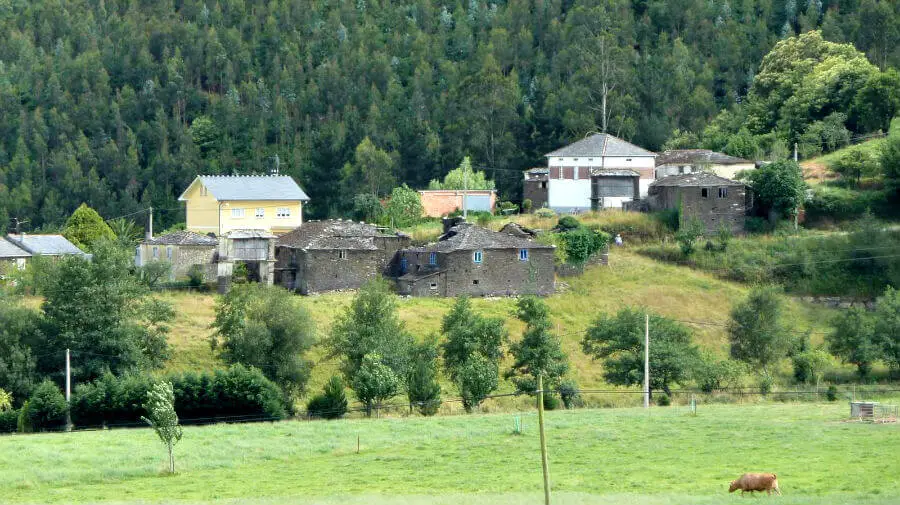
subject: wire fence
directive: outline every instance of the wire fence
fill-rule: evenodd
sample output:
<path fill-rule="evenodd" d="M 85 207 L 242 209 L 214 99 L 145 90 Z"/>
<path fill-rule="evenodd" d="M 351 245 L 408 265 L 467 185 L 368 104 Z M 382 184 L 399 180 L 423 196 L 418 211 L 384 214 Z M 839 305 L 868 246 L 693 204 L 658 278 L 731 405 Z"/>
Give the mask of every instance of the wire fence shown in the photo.
<path fill-rule="evenodd" d="M 336 414 L 342 419 L 422 417 L 421 411 L 427 407 L 438 416 L 460 416 L 473 414 L 507 413 L 520 414 L 534 414 L 537 391 L 530 393 L 511 392 L 489 395 L 475 408 L 466 411 L 462 398 L 450 398 L 427 402 L 404 402 L 396 400 L 368 405 L 357 402 L 345 408 L 331 411 L 319 409 L 313 411 L 301 410 L 288 417 L 280 417 L 258 414 L 180 418 L 181 425 L 196 425 L 273 422 L 282 421 L 319 421 Z M 800 387 L 764 392 L 757 388 L 725 388 L 708 391 L 688 388 L 651 391 L 653 409 L 687 409 L 693 413 L 707 405 L 723 404 L 760 405 L 782 403 L 808 403 L 865 401 L 893 399 L 900 404 L 900 387 L 893 385 L 845 385 L 838 387 Z M 636 408 L 642 406 L 644 391 L 632 389 L 581 389 L 570 392 L 575 394 L 564 403 L 559 390 L 546 389 L 544 407 L 550 410 L 600 409 L 607 408 Z M 128 428 L 150 428 L 143 419 L 124 422 L 111 422 L 98 425 L 74 425 L 72 432 Z M 46 431 L 64 431 L 65 427 Z M 887 404 L 886 408 L 897 408 Z"/>

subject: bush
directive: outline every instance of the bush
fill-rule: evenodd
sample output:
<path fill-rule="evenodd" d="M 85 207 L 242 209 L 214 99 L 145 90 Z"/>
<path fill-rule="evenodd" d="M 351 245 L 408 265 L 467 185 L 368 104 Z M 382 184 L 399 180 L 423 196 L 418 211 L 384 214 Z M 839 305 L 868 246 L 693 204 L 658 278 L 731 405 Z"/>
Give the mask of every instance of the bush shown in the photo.
<path fill-rule="evenodd" d="M 562 382 L 558 388 L 559 395 L 566 409 L 570 409 L 576 406 L 580 399 L 578 392 L 578 385 L 573 381 L 567 380 Z"/>
<path fill-rule="evenodd" d="M 674 232 L 678 230 L 680 218 L 680 214 L 678 209 L 668 209 L 666 210 L 660 211 L 653 214 L 655 218 L 669 230 L 669 231 Z"/>
<path fill-rule="evenodd" d="M 838 393 L 837 389 L 834 385 L 830 385 L 827 390 L 826 393 L 826 399 L 831 402 L 833 402 L 837 400 L 837 393 Z"/>
<path fill-rule="evenodd" d="M 490 213 L 485 212 L 483 213 L 478 213 L 476 217 L 476 221 L 478 225 L 484 227 L 488 227 L 493 219 Z"/>
<path fill-rule="evenodd" d="M 745 220 L 744 227 L 745 231 L 751 234 L 759 234 L 768 233 L 773 230 L 772 224 L 766 219 L 759 217 L 749 217 Z"/>
<path fill-rule="evenodd" d="M 534 215 L 540 218 L 545 218 L 547 219 L 556 217 L 557 214 L 552 209 L 546 208 L 540 208 L 534 212 Z"/>
<path fill-rule="evenodd" d="M 213 373 L 191 373 L 171 375 L 165 379 L 173 384 L 176 411 L 183 422 L 213 422 L 216 418 L 235 417 L 281 419 L 286 413 L 280 389 L 257 370 L 236 365 L 226 370 L 218 370 Z M 97 426 L 105 424 L 141 424 L 141 416 L 146 415 L 143 405 L 148 393 L 154 382 L 154 378 L 147 375 L 128 375 L 117 377 L 111 374 L 107 374 L 95 381 L 77 386 L 72 397 L 72 418 L 74 423 L 80 426 Z"/>
<path fill-rule="evenodd" d="M 153 288 L 163 281 L 168 280 L 172 269 L 171 263 L 164 261 L 151 261 L 138 268 L 137 274 L 142 284 L 148 287 Z"/>
<path fill-rule="evenodd" d="M 202 286 L 204 284 L 205 270 L 203 265 L 196 264 L 190 266 L 187 273 L 189 281 L 189 286 L 197 288 Z"/>
<path fill-rule="evenodd" d="M 609 242 L 609 235 L 603 232 L 594 231 L 584 227 L 579 228 L 566 232 L 562 234 L 566 255 L 570 263 L 577 264 L 583 264 L 595 254 L 604 248 Z"/>
<path fill-rule="evenodd" d="M 684 256 L 690 256 L 695 250 L 695 243 L 705 232 L 705 228 L 702 222 L 695 218 L 687 220 L 680 228 L 679 231 L 675 234 L 675 238 L 679 245 Z"/>
<path fill-rule="evenodd" d="M 564 232 L 575 230 L 582 226 L 581 222 L 573 216 L 569 215 L 566 215 L 559 218 L 558 223 L 556 227 L 557 230 Z"/>
<path fill-rule="evenodd" d="M 556 396 L 552 394 L 544 394 L 543 397 L 543 405 L 545 410 L 555 410 L 559 408 L 560 402 Z"/>
<path fill-rule="evenodd" d="M 855 219 L 861 217 L 868 211 L 880 216 L 889 216 L 891 211 L 888 201 L 888 191 L 860 191 L 837 187 L 819 186 L 813 189 L 811 197 L 805 203 L 806 219 L 813 222 L 828 219 L 839 221 Z"/>
<path fill-rule="evenodd" d="M 315 396 L 311 399 L 307 405 L 307 414 L 311 417 L 327 419 L 336 419 L 341 417 L 346 414 L 348 405 L 344 390 L 344 384 L 339 376 L 334 376 L 326 383 L 323 393 Z"/>
<path fill-rule="evenodd" d="M 526 213 L 531 211 L 533 206 L 533 203 L 531 199 L 527 198 L 525 198 L 522 203 L 522 211 Z"/>
<path fill-rule="evenodd" d="M 26 400 L 18 412 L 16 423 L 16 431 L 20 433 L 29 433 L 33 431 L 30 414 L 30 406 L 29 401 Z"/>
<path fill-rule="evenodd" d="M 8 409 L 6 410 L 0 411 L 0 433 L 11 433 L 17 431 L 19 414 L 19 410 Z"/>
<path fill-rule="evenodd" d="M 22 411 L 27 413 L 27 421 L 33 430 L 49 430 L 61 428 L 65 423 L 67 407 L 65 397 L 56 385 L 52 381 L 46 380 L 37 386 L 28 401 L 29 407 Z"/>
<path fill-rule="evenodd" d="M 519 209 L 518 205 L 512 202 L 506 201 L 502 201 L 497 204 L 496 213 L 499 215 L 507 215 L 517 213 Z"/>
<path fill-rule="evenodd" d="M 655 402 L 657 406 L 669 406 L 671 405 L 671 401 L 670 397 L 666 394 L 665 393 L 661 393 L 657 395 Z"/>

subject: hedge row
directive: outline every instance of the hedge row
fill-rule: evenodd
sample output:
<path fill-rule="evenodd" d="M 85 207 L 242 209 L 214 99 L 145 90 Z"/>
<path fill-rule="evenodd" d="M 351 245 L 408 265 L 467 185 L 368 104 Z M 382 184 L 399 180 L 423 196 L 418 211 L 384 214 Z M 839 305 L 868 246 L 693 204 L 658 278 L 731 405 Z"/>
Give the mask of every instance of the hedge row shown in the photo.
<path fill-rule="evenodd" d="M 218 370 L 212 373 L 190 373 L 169 375 L 163 379 L 172 382 L 176 411 L 183 424 L 206 423 L 231 420 L 245 420 L 280 419 L 287 415 L 281 390 L 258 370 L 236 365 L 226 370 Z M 160 379 L 145 375 L 129 375 L 118 377 L 108 374 L 94 382 L 77 385 L 72 395 L 71 410 L 72 423 L 78 427 L 143 425 L 141 418 L 145 413 L 143 406 L 152 384 Z M 0 432 L 16 431 L 18 416 L 15 411 L 0 413 Z M 57 425 L 43 424 L 38 413 L 29 413 L 33 430 L 58 429 Z"/>

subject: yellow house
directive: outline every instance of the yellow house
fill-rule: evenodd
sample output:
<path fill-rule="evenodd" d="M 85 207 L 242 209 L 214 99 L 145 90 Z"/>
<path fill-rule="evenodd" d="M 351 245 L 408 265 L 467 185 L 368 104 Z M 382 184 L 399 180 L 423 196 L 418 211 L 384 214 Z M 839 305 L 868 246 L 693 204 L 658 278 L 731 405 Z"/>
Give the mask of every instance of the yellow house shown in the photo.
<path fill-rule="evenodd" d="M 234 230 L 262 230 L 278 236 L 302 225 L 302 205 L 310 199 L 290 176 L 197 176 L 178 199 L 186 203 L 186 229 L 196 233 L 220 236 Z"/>

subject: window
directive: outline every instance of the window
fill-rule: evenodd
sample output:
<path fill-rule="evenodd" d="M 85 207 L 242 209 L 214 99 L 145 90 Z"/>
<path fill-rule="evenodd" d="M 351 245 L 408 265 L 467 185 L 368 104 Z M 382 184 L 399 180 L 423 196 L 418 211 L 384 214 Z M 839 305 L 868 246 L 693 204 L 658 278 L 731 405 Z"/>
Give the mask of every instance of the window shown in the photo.
<path fill-rule="evenodd" d="M 727 196 L 727 188 L 723 187 L 719 188 L 718 189 L 718 198 L 726 198 Z"/>
<path fill-rule="evenodd" d="M 437 289 L 437 283 L 430 283 L 430 289 Z"/>
<path fill-rule="evenodd" d="M 405 274 L 407 271 L 408 266 L 408 262 L 406 258 L 401 258 L 400 263 L 400 271 L 401 275 Z"/>
<path fill-rule="evenodd" d="M 481 251 L 474 251 L 473 254 L 473 262 L 477 264 L 481 264 L 483 260 L 483 252 Z"/>
<path fill-rule="evenodd" d="M 478 285 L 479 283 L 480 282 L 476 279 L 472 281 L 473 286 L 474 285 Z"/>
<path fill-rule="evenodd" d="M 276 218 L 287 218 L 291 216 L 291 209 L 287 207 L 278 207 L 276 210 Z"/>
<path fill-rule="evenodd" d="M 435 252 L 431 252 L 429 256 L 429 264 L 432 265 L 436 265 L 437 263 L 437 253 Z"/>
<path fill-rule="evenodd" d="M 171 260 L 173 255 L 173 250 L 172 246 L 167 246 L 166 251 L 166 255 L 168 260 Z"/>
<path fill-rule="evenodd" d="M 261 219 L 265 217 L 265 209 L 263 208 L 257 208 L 256 211 L 255 216 L 257 219 Z"/>
<path fill-rule="evenodd" d="M 542 181 L 541 184 L 541 189 L 547 189 L 547 181 Z"/>
<path fill-rule="evenodd" d="M 520 249 L 519 252 L 519 257 L 520 261 L 527 261 L 528 259 L 528 250 L 526 249 Z"/>
<path fill-rule="evenodd" d="M 577 158 L 573 158 L 573 161 L 577 162 L 579 159 Z"/>
<path fill-rule="evenodd" d="M 562 161 L 564 160 L 564 158 L 560 158 L 557 160 Z"/>
<path fill-rule="evenodd" d="M 155 245 L 152 249 L 152 256 L 155 260 L 156 259 L 159 257 L 159 248 L 156 246 Z"/>
<path fill-rule="evenodd" d="M 340 250 L 339 253 L 339 259 L 343 260 L 347 259 L 347 251 L 345 250 Z"/>
<path fill-rule="evenodd" d="M 625 162 L 626 160 L 626 162 L 630 162 L 633 160 L 630 158 L 626 158 Z"/>
<path fill-rule="evenodd" d="M 588 158 L 588 161 L 593 161 L 593 158 Z"/>
<path fill-rule="evenodd" d="M 704 198 L 708 198 L 708 188 L 702 188 L 701 191 L 701 197 Z"/>
<path fill-rule="evenodd" d="M 232 208 L 231 211 L 231 217 L 234 218 L 243 218 L 244 216 L 244 209 L 242 208 Z"/>

